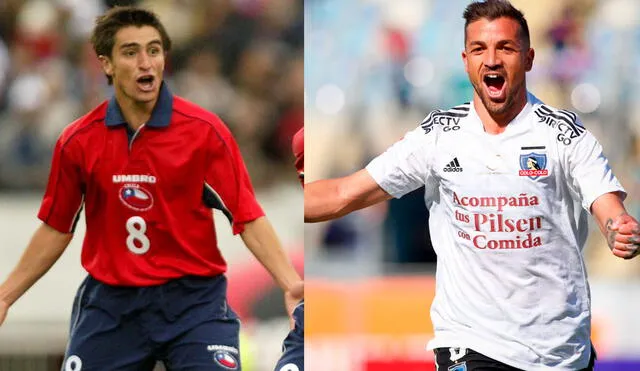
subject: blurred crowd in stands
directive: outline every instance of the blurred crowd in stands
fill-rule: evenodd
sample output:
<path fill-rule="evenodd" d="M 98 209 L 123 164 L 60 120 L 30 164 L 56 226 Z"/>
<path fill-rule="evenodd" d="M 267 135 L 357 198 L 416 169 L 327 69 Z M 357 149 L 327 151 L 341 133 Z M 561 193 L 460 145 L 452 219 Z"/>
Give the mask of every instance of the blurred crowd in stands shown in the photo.
<path fill-rule="evenodd" d="M 307 159 L 307 176 L 309 180 L 344 175 L 360 168 L 408 131 L 416 127 L 428 112 L 436 108 L 445 109 L 470 100 L 473 94 L 461 58 L 464 24 L 461 13 L 470 0 L 407 0 L 390 2 L 362 0 L 315 0 L 306 4 L 306 44 L 314 46 L 305 48 L 305 75 L 309 109 L 305 131 L 310 138 Z M 626 204 L 632 214 L 640 219 L 640 36 L 640 2 L 633 0 L 512 0 L 513 4 L 524 12 L 530 27 L 533 47 L 536 52 L 534 68 L 528 75 L 528 89 L 548 104 L 577 112 L 586 127 L 594 133 L 602 144 L 615 172 L 629 193 Z M 373 251 L 370 223 L 377 222 L 382 233 L 380 258 L 386 263 L 432 263 L 436 260 L 428 239 L 427 214 L 422 197 L 422 189 L 382 207 L 366 210 L 334 222 L 308 228 L 317 241 L 308 238 L 307 251 L 310 257 L 316 246 L 321 257 L 326 252 Z M 586 251 L 590 272 L 611 276 L 640 276 L 640 261 L 626 262 L 613 258 L 596 227 Z"/>
<path fill-rule="evenodd" d="M 256 188 L 268 187 L 281 180 L 296 182 L 290 147 L 291 136 L 304 124 L 303 0 L 1 0 L 0 5 L 0 190 L 41 190 L 47 179 L 52 147 L 64 127 L 112 95 L 112 87 L 108 86 L 88 39 L 96 17 L 114 5 L 140 5 L 157 12 L 173 41 L 173 48 L 168 57 L 165 79 L 174 93 L 182 96 L 219 115 L 231 129 L 239 143 Z"/>

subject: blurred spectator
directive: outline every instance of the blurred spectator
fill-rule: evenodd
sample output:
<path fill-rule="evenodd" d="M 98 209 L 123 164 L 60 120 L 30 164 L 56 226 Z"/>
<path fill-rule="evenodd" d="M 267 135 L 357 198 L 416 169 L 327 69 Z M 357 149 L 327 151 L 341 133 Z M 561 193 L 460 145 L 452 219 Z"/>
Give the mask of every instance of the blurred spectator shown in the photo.
<path fill-rule="evenodd" d="M 552 23 L 548 31 L 547 35 L 553 47 L 551 75 L 557 85 L 562 102 L 562 107 L 570 107 L 570 102 L 571 92 L 574 86 L 587 71 L 592 58 L 587 47 L 584 37 L 585 30 L 574 5 L 570 4 L 565 7 L 561 14 L 561 16 Z"/>
<path fill-rule="evenodd" d="M 0 109 L 4 106 L 5 102 L 4 100 L 5 96 L 6 86 L 8 74 L 10 67 L 10 56 L 9 51 L 6 44 L 0 35 Z"/>
<path fill-rule="evenodd" d="M 393 199 L 389 201 L 389 208 L 384 222 L 385 234 L 385 252 L 384 257 L 386 262 L 397 263 L 436 263 L 436 255 L 431 243 L 428 225 L 429 217 L 429 212 L 424 202 L 425 187 L 421 187 L 399 199 Z"/>
<path fill-rule="evenodd" d="M 390 61 L 392 70 L 391 75 L 395 96 L 399 104 L 403 108 L 407 108 L 410 103 L 410 99 L 411 85 L 405 77 L 405 67 L 409 60 L 410 47 L 408 37 L 402 30 L 391 28 L 386 28 L 384 33 L 387 51 Z"/>

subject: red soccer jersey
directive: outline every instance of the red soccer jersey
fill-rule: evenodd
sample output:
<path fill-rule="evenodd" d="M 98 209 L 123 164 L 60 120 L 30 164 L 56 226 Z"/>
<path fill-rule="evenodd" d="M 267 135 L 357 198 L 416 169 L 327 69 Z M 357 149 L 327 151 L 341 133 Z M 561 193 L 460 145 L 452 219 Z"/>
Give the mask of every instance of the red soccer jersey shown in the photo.
<path fill-rule="evenodd" d="M 159 284 L 186 275 L 211 276 L 226 272 L 226 263 L 218 248 L 211 207 L 219 209 L 230 219 L 234 234 L 243 232 L 244 224 L 265 215 L 257 201 L 238 147 L 230 132 L 217 116 L 171 93 L 164 83 L 150 120 L 135 133 L 130 132 L 114 98 L 98 107 L 66 128 L 56 144 L 49 181 L 38 216 L 43 222 L 64 233 L 72 232 L 83 204 L 86 211 L 86 229 L 81 258 L 83 267 L 99 281 L 113 285 L 142 286 Z"/>
<path fill-rule="evenodd" d="M 296 159 L 295 164 L 299 177 L 300 181 L 304 184 L 304 127 L 297 131 L 292 140 L 292 150 L 294 155 Z"/>

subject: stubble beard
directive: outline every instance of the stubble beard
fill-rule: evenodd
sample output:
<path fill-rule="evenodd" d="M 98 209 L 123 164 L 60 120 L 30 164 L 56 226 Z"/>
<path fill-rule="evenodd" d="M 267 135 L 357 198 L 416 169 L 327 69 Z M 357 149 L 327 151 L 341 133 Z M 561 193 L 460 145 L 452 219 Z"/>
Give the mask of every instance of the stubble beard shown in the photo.
<path fill-rule="evenodd" d="M 492 101 L 483 89 L 482 82 L 472 84 L 476 93 L 480 98 L 484 106 L 490 115 L 500 117 L 507 113 L 514 107 L 515 101 L 516 96 L 524 86 L 524 81 L 515 86 L 510 86 L 507 92 L 506 97 L 504 102 L 499 103 Z"/>

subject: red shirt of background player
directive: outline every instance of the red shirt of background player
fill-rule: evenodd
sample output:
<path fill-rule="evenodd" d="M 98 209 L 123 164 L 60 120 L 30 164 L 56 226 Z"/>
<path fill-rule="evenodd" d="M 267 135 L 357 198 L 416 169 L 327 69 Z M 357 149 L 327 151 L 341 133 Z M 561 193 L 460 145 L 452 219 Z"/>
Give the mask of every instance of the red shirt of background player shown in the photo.
<path fill-rule="evenodd" d="M 292 140 L 292 147 L 293 153 L 296 159 L 295 164 L 301 184 L 304 186 L 304 126 L 295 134 Z"/>

